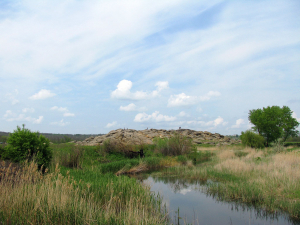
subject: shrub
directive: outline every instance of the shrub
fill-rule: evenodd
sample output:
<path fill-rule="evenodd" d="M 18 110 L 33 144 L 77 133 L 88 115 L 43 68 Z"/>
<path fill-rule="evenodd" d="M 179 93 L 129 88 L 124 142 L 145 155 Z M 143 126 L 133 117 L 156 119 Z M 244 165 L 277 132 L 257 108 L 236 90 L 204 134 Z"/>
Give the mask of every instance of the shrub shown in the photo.
<path fill-rule="evenodd" d="M 178 155 L 180 156 L 177 156 L 177 161 L 183 164 L 184 165 L 188 164 L 187 163 L 187 159 L 188 160 L 186 156 L 182 155 Z"/>
<path fill-rule="evenodd" d="M 16 130 L 10 135 L 7 141 L 8 145 L 4 148 L 4 152 L 2 154 L 2 158 L 10 160 L 14 162 L 22 162 L 26 160 L 30 161 L 34 159 L 37 163 L 39 170 L 42 166 L 47 169 L 52 158 L 52 152 L 50 148 L 50 144 L 48 139 L 41 135 L 37 132 L 32 132 L 28 129 L 26 129 L 24 124 L 22 130 L 18 125 Z"/>
<path fill-rule="evenodd" d="M 246 131 L 241 133 L 240 140 L 241 138 L 242 143 L 244 146 L 248 146 L 252 148 L 263 148 L 264 146 L 265 141 L 264 137 L 258 134 L 257 134 L 250 130 L 248 130 Z"/>
<path fill-rule="evenodd" d="M 154 142 L 156 145 L 156 149 L 158 149 L 163 155 L 168 156 L 176 156 L 190 153 L 193 146 L 192 144 L 192 140 L 178 133 L 174 133 L 174 134 L 172 137 L 168 138 L 156 138 L 155 137 Z"/>

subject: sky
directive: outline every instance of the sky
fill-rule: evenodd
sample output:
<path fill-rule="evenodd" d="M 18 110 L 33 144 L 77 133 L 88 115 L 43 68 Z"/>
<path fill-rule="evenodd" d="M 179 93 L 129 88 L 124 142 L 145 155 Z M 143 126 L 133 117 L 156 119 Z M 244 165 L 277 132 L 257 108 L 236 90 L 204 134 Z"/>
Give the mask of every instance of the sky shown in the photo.
<path fill-rule="evenodd" d="M 161 0 L 157 1 L 147 0 L 46 0 L 42 1 L 28 0 L 0 0 L 0 131 L 11 132 L 23 124 L 30 130 L 48 133 L 93 134 L 107 133 L 111 130 L 122 128 L 142 130 L 147 128 L 164 129 L 176 129 L 180 128 L 219 133 L 224 135 L 239 134 L 251 127 L 248 121 L 249 110 L 272 106 L 288 106 L 293 112 L 293 117 L 300 121 L 300 0 L 243 0 Z"/>

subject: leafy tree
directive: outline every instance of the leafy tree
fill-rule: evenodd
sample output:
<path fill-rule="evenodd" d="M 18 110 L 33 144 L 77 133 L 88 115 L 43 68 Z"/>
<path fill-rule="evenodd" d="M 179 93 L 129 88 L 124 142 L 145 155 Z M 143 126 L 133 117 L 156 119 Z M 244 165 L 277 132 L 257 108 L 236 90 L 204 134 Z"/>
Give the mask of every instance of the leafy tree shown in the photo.
<path fill-rule="evenodd" d="M 52 152 L 50 148 L 50 144 L 48 139 L 41 135 L 37 132 L 32 132 L 28 129 L 26 129 L 24 123 L 22 130 L 18 125 L 16 130 L 10 135 L 7 141 L 8 145 L 4 149 L 2 156 L 3 158 L 8 159 L 14 162 L 22 162 L 22 161 L 35 159 L 38 165 L 39 169 L 43 166 L 44 168 L 48 167 L 50 162 L 52 158 Z"/>
<path fill-rule="evenodd" d="M 250 110 L 248 118 L 250 122 L 254 125 L 253 129 L 256 131 L 266 139 L 266 143 L 267 145 L 272 142 L 278 140 L 278 138 L 283 138 L 284 142 L 289 136 L 295 136 L 300 132 L 295 129 L 299 126 L 299 124 L 296 119 L 292 117 L 292 111 L 286 105 L 281 108 L 278 106 L 271 106 L 273 107 L 268 106 L 268 107 L 261 109 L 256 109 Z"/>

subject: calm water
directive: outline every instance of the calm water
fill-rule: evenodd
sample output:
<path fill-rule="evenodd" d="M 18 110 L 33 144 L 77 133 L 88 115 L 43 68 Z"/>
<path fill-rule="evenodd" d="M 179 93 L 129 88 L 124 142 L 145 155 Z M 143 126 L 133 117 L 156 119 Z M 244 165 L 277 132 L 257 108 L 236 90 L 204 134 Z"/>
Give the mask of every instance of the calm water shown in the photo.
<path fill-rule="evenodd" d="M 143 182 L 151 186 L 151 190 L 163 197 L 163 202 L 166 206 L 170 216 L 170 224 L 178 224 L 178 207 L 179 209 L 179 215 L 182 219 L 179 219 L 179 224 L 189 224 L 212 225 L 260 225 L 299 225 L 300 221 L 291 221 L 287 215 L 282 213 L 269 214 L 261 210 L 256 209 L 253 207 L 240 204 L 218 201 L 216 197 L 209 196 L 205 192 L 205 185 L 202 183 L 190 183 L 181 179 L 173 178 L 154 178 L 150 176 L 143 179 Z"/>

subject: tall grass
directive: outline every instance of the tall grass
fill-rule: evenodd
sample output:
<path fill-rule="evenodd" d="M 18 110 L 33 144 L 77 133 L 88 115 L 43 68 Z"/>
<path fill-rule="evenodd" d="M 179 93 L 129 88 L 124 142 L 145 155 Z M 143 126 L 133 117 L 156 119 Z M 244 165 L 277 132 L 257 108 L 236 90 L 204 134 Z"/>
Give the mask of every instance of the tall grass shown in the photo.
<path fill-rule="evenodd" d="M 126 177 L 117 177 L 111 174 L 102 175 L 90 171 L 74 170 L 60 172 L 57 166 L 54 172 L 43 175 L 37 169 L 37 165 L 33 163 L 23 166 L 23 169 L 11 172 L 11 169 L 5 167 L 1 169 L 0 196 L 0 220 L 4 224 L 165 224 L 166 219 L 159 210 L 160 202 L 158 198 L 151 194 L 148 187 L 144 187 L 133 179 Z"/>
<path fill-rule="evenodd" d="M 52 169 L 55 168 L 56 164 L 70 168 L 81 168 L 82 166 L 84 154 L 84 147 L 79 145 L 69 144 L 59 144 L 55 145 L 51 145 L 54 151 L 54 155 L 51 165 L 52 163 Z"/>
<path fill-rule="evenodd" d="M 190 153 L 192 149 L 193 145 L 192 144 L 192 140 L 187 137 L 182 135 L 183 134 L 175 133 L 169 138 L 155 138 L 154 141 L 157 150 L 161 153 L 166 156 L 176 156 Z"/>
<path fill-rule="evenodd" d="M 202 180 L 212 179 L 220 182 L 210 184 L 207 189 L 208 193 L 217 194 L 219 199 L 229 200 L 235 200 L 247 203 L 255 204 L 270 211 L 282 210 L 288 212 L 291 217 L 300 219 L 300 151 L 286 152 L 288 151 L 279 152 L 275 149 L 271 149 L 259 151 L 249 148 L 242 150 L 235 151 L 229 150 L 222 150 L 217 153 L 208 164 L 191 167 L 169 168 L 163 173 L 168 176 L 175 175 L 189 179 Z"/>

